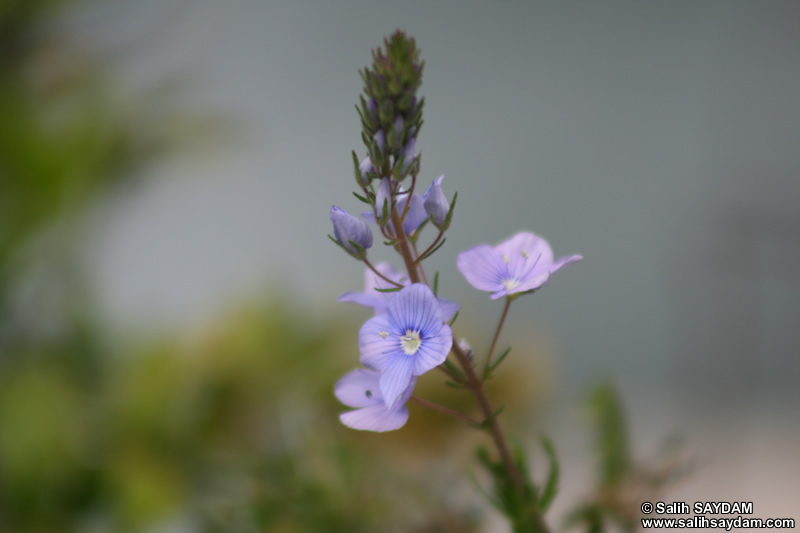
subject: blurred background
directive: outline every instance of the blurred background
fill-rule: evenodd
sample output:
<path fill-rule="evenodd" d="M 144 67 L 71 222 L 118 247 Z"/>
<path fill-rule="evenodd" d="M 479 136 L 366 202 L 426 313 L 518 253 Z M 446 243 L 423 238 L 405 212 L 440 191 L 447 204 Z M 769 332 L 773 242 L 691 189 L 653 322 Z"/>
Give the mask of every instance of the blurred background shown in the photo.
<path fill-rule="evenodd" d="M 279 2 L 188 0 L 1 0 L 0 16 L 0 532 L 504 531 L 502 522 L 481 495 L 473 452 L 484 436 L 413 405 L 407 427 L 384 436 L 351 431 L 339 425 L 333 383 L 357 365 L 357 330 L 369 312 L 334 301 L 338 294 L 363 287 L 363 268 L 327 241 L 331 204 L 356 212 L 350 151 L 364 155 L 355 103 L 362 88 L 357 71 L 371 61 L 369 52 L 398 27 L 415 37 L 425 60 L 426 120 L 416 147 L 422 152 L 422 184 L 445 173 L 445 193 L 459 192 L 458 210 L 446 244 L 429 263 L 440 272 L 440 292 L 463 305 L 456 328 L 480 352 L 486 349 L 502 305 L 471 289 L 454 266 L 458 252 L 479 243 L 497 243 L 524 229 L 548 238 L 557 256 L 581 252 L 586 260 L 559 273 L 545 290 L 515 302 L 500 344 L 515 347 L 491 393 L 509 405 L 503 421 L 522 446 L 537 451 L 537 435 L 550 435 L 561 457 L 562 483 L 550 523 L 594 494 L 596 454 L 585 397 L 597 383 L 614 382 L 626 414 L 631 454 L 644 471 L 663 463 L 658 449 L 674 435 L 681 437 L 692 468 L 662 495 L 668 501 L 754 501 L 755 517 L 794 517 L 800 485 L 800 327 L 800 9 L 796 2 L 506 2 Z M 468 410 L 472 403 L 433 375 L 422 378 L 419 395 Z M 373 249 L 374 262 L 393 259 L 388 250 Z"/>

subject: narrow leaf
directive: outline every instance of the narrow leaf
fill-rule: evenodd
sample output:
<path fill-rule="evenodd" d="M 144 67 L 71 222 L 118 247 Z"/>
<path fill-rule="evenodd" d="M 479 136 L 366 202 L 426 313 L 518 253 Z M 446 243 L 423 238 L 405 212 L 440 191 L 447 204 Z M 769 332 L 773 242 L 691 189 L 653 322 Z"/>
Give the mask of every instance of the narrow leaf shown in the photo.
<path fill-rule="evenodd" d="M 452 326 L 458 317 L 460 311 L 456 311 L 455 315 L 453 317 L 449 322 L 448 325 L 451 326 Z"/>
<path fill-rule="evenodd" d="M 444 238 L 441 243 L 429 252 L 427 253 L 416 261 L 420 262 L 426 259 L 435 253 L 438 249 L 442 247 L 446 241 L 446 238 Z"/>
<path fill-rule="evenodd" d="M 395 287 L 383 289 L 382 288 L 374 287 L 374 290 L 378 292 L 385 293 L 396 292 L 401 290 L 405 287 Z"/>
<path fill-rule="evenodd" d="M 439 273 L 440 272 L 436 271 L 434 276 L 433 285 L 433 290 L 434 296 L 438 296 L 438 283 Z"/>
<path fill-rule="evenodd" d="M 542 513 L 546 512 L 558 492 L 560 472 L 559 465 L 556 455 L 555 449 L 551 441 L 545 437 L 542 437 L 541 442 L 549 461 L 550 469 L 546 483 L 539 501 L 539 507 Z"/>

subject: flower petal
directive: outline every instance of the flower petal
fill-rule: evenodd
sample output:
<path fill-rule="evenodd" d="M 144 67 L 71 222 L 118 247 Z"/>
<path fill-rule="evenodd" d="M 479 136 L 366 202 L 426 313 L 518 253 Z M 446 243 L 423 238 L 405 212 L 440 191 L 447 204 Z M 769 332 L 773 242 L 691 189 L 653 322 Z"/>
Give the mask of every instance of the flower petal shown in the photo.
<path fill-rule="evenodd" d="M 438 334 L 443 322 L 441 309 L 438 302 L 431 289 L 420 282 L 409 286 L 396 293 L 389 303 L 388 313 L 401 335 L 408 330 L 415 331 L 424 337 Z"/>
<path fill-rule="evenodd" d="M 388 314 L 380 314 L 370 319 L 363 324 L 359 332 L 359 338 L 360 360 L 363 365 L 381 372 L 390 358 L 396 353 L 403 354 L 400 344 L 400 336 L 403 332 L 398 332 Z"/>
<path fill-rule="evenodd" d="M 384 405 L 383 398 L 380 391 L 379 384 L 379 372 L 368 369 L 357 369 L 347 374 L 338 381 L 334 387 L 334 393 L 340 402 L 350 407 L 360 408 L 375 405 Z"/>
<path fill-rule="evenodd" d="M 369 293 L 364 293 L 352 291 L 348 291 L 337 297 L 337 301 L 342 302 L 353 303 L 374 309 L 383 308 L 385 309 L 385 303 L 383 302 L 381 297 L 377 296 L 375 292 Z"/>
<path fill-rule="evenodd" d="M 530 277 L 526 281 L 522 283 L 513 290 L 508 292 L 511 294 L 515 293 L 528 291 L 537 289 L 546 284 L 550 276 L 550 272 L 546 271 Z"/>
<path fill-rule="evenodd" d="M 353 429 L 380 432 L 392 431 L 400 428 L 405 425 L 409 416 L 409 412 L 407 406 L 403 405 L 397 408 L 389 409 L 384 405 L 380 404 L 367 407 L 356 410 L 343 413 L 340 415 L 340 419 L 343 424 Z"/>
<path fill-rule="evenodd" d="M 495 247 L 495 251 L 499 253 L 504 261 L 508 264 L 508 277 L 517 280 L 523 284 L 528 276 L 537 276 L 544 271 L 548 271 L 552 263 L 553 258 L 550 246 L 546 240 L 529 232 L 521 232 Z"/>
<path fill-rule="evenodd" d="M 468 282 L 477 289 L 491 292 L 500 290 L 504 288 L 501 280 L 504 274 L 505 266 L 500 255 L 495 252 L 493 248 L 487 245 L 479 245 L 458 254 L 457 266 Z"/>
<path fill-rule="evenodd" d="M 443 325 L 438 335 L 424 339 L 419 349 L 415 355 L 414 368 L 413 374 L 418 376 L 442 364 L 445 360 L 451 349 L 453 340 L 451 328 L 447 325 Z"/>
<path fill-rule="evenodd" d="M 460 308 L 460 305 L 454 301 L 440 297 L 437 299 L 441 309 L 443 322 L 449 322 L 453 318 Z"/>
<path fill-rule="evenodd" d="M 401 395 L 408 387 L 412 380 L 414 367 L 415 357 L 401 353 L 395 355 L 390 359 L 381 372 L 379 380 L 380 389 L 386 406 L 390 409 L 397 402 Z"/>
<path fill-rule="evenodd" d="M 583 259 L 583 256 L 576 254 L 577 255 L 566 256 L 558 259 L 553 265 L 550 270 L 551 273 L 555 272 L 564 266 L 577 262 Z"/>
<path fill-rule="evenodd" d="M 403 224 L 403 228 L 406 234 L 409 234 L 416 230 L 428 216 L 428 214 L 425 210 L 424 205 L 424 201 L 420 195 L 415 193 L 411 196 L 410 205 Z M 401 215 L 406 206 L 404 201 L 401 208 L 400 201 L 398 201 L 397 207 L 398 211 Z"/>

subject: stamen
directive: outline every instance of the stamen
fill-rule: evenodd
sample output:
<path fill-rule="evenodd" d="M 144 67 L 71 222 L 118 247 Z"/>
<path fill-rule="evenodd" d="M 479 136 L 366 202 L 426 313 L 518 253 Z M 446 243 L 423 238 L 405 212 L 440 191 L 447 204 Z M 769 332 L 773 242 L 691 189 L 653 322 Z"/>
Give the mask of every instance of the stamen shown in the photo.
<path fill-rule="evenodd" d="M 529 257 L 529 253 L 525 250 L 522 250 L 521 253 L 522 257 L 527 259 Z"/>
<path fill-rule="evenodd" d="M 387 338 L 388 334 L 388 332 L 382 331 L 380 331 L 379 334 L 383 339 Z"/>
<path fill-rule="evenodd" d="M 367 398 L 372 398 L 373 395 L 372 394 L 371 390 L 367 389 L 365 393 Z"/>
<path fill-rule="evenodd" d="M 503 255 L 502 258 L 505 263 L 508 264 L 510 263 L 510 259 L 508 255 Z"/>
<path fill-rule="evenodd" d="M 519 286 L 520 282 L 518 280 L 514 279 L 505 279 L 507 280 L 503 280 L 503 284 L 506 290 L 508 291 L 512 290 L 518 286 Z"/>
<path fill-rule="evenodd" d="M 410 355 L 414 355 L 418 350 L 422 342 L 420 338 L 419 332 L 407 330 L 401 338 L 401 346 L 405 354 Z"/>

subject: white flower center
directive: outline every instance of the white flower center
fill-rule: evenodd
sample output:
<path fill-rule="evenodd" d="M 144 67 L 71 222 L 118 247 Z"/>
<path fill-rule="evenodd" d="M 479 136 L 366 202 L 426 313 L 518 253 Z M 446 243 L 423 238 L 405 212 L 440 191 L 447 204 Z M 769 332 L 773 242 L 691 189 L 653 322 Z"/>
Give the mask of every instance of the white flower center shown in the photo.
<path fill-rule="evenodd" d="M 518 280 L 514 279 L 503 279 L 502 282 L 504 286 L 507 291 L 510 291 L 517 287 L 520 283 Z"/>
<path fill-rule="evenodd" d="M 414 355 L 418 350 L 421 345 L 421 341 L 420 337 L 419 332 L 415 331 L 407 330 L 401 338 L 401 346 L 405 354 L 410 355 Z"/>

